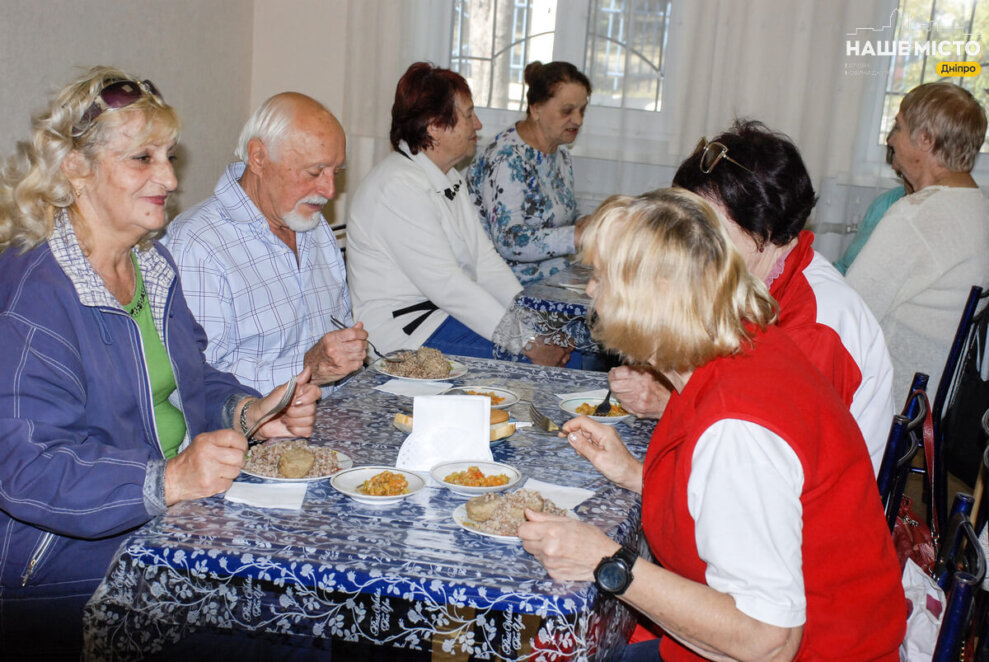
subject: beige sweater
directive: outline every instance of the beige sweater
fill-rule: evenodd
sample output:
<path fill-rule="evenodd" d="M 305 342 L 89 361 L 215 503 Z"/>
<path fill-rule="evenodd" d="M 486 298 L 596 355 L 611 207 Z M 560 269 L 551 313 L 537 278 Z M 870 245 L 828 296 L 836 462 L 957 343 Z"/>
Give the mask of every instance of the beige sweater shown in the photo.
<path fill-rule="evenodd" d="M 897 403 L 904 402 L 914 372 L 925 372 L 930 376 L 929 393 L 936 390 L 965 301 L 972 285 L 989 286 L 989 202 L 979 189 L 931 186 L 903 198 L 889 209 L 847 273 L 847 280 L 856 289 L 880 321 L 894 365 L 894 396 Z"/>

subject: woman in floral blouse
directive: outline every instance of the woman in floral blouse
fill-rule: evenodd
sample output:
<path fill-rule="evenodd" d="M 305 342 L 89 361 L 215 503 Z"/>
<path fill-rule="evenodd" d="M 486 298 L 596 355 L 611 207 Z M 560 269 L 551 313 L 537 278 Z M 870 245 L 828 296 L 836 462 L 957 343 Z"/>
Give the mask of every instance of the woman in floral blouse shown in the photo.
<path fill-rule="evenodd" d="M 565 146 L 574 142 L 582 124 L 591 89 L 589 79 L 569 62 L 553 62 L 544 65 L 536 60 L 525 68 L 528 107 L 526 118 L 498 134 L 495 139 L 471 164 L 467 178 L 468 186 L 485 228 L 499 254 L 505 259 L 523 285 L 548 276 L 567 266 L 567 256 L 575 251 L 575 234 L 579 235 L 582 223 L 578 222 L 571 155 Z"/>

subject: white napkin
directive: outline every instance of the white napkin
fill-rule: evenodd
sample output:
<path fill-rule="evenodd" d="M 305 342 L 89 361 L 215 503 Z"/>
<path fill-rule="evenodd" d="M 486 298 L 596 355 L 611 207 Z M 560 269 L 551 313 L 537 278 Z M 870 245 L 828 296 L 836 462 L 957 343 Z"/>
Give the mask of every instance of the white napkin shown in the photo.
<path fill-rule="evenodd" d="M 466 460 L 493 461 L 490 446 L 490 398 L 483 396 L 434 396 L 415 396 L 413 404 L 413 430 L 401 446 L 395 467 L 415 471 L 428 471 L 434 466 L 443 462 Z"/>
<path fill-rule="evenodd" d="M 297 510 L 301 509 L 306 494 L 307 484 L 303 482 L 281 483 L 260 483 L 234 482 L 225 494 L 225 499 L 235 502 L 263 508 L 271 508 Z"/>
<path fill-rule="evenodd" d="M 395 395 L 413 397 L 423 395 L 436 395 L 451 388 L 453 383 L 447 382 L 423 381 L 424 382 L 394 379 L 390 380 L 373 388 L 377 390 Z"/>
<path fill-rule="evenodd" d="M 557 397 L 562 400 L 577 399 L 577 398 L 584 399 L 592 399 L 603 400 L 608 391 L 607 387 L 593 390 L 561 394 L 557 394 Z"/>
<path fill-rule="evenodd" d="M 569 510 L 574 508 L 584 501 L 594 495 L 593 491 L 582 488 L 570 487 L 549 483 L 530 478 L 525 483 L 524 488 L 539 492 L 543 497 L 551 500 L 559 507 L 565 510 Z"/>

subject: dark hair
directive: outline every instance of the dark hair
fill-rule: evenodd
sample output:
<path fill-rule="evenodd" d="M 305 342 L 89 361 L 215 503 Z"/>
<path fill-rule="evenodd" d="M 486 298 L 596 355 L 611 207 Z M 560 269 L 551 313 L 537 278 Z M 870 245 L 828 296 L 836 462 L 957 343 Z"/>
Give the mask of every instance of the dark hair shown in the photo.
<path fill-rule="evenodd" d="M 404 139 L 413 154 L 433 145 L 433 140 L 428 133 L 428 126 L 435 124 L 444 127 L 452 127 L 459 121 L 454 101 L 457 94 L 471 99 L 471 91 L 465 79 L 455 71 L 436 67 L 427 62 L 416 62 L 409 67 L 398 83 L 393 106 L 390 139 L 392 145 L 397 151 L 399 142 Z"/>
<path fill-rule="evenodd" d="M 558 86 L 563 83 L 578 83 L 585 87 L 589 97 L 592 90 L 589 79 L 570 62 L 556 61 L 544 65 L 539 61 L 533 61 L 526 66 L 524 72 L 524 82 L 528 86 L 527 97 L 528 106 L 541 103 L 553 97 Z"/>
<path fill-rule="evenodd" d="M 734 222 L 755 239 L 760 246 L 767 242 L 781 246 L 786 245 L 802 230 L 817 200 L 808 173 L 797 148 L 787 135 L 772 131 L 761 122 L 737 120 L 730 129 L 710 141 L 724 144 L 729 157 L 745 168 L 723 158 L 707 175 L 700 170 L 701 150 L 697 150 L 680 165 L 673 179 L 673 185 L 682 187 L 721 204 Z"/>

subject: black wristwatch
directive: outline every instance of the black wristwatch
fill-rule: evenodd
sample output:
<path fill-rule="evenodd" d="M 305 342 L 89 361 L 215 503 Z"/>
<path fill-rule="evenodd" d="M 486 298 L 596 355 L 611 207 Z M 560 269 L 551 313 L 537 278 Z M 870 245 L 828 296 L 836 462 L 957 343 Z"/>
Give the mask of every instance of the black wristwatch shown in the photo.
<path fill-rule="evenodd" d="M 595 583 L 599 590 L 611 595 L 618 596 L 623 594 L 633 581 L 632 569 L 638 556 L 636 551 L 627 547 L 621 547 L 614 555 L 601 559 L 594 572 Z"/>

